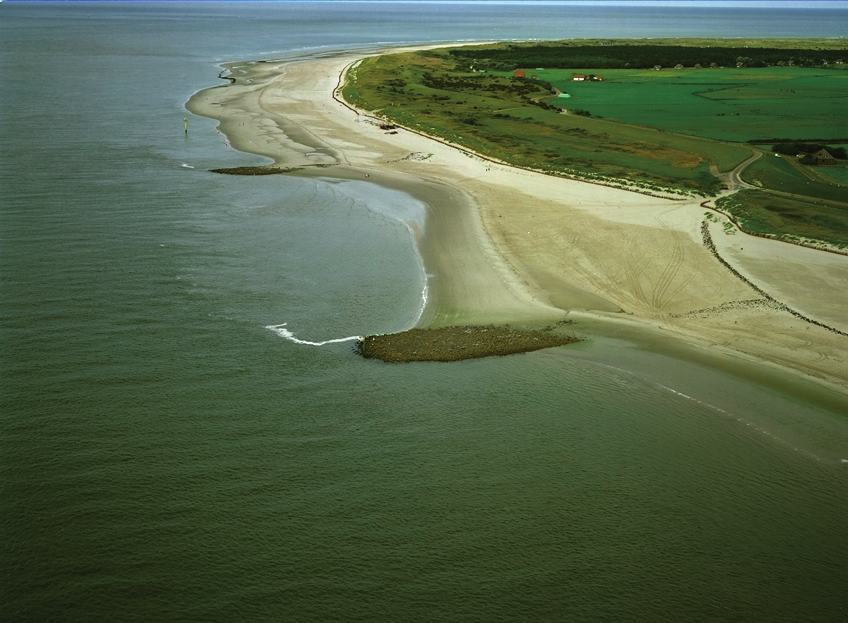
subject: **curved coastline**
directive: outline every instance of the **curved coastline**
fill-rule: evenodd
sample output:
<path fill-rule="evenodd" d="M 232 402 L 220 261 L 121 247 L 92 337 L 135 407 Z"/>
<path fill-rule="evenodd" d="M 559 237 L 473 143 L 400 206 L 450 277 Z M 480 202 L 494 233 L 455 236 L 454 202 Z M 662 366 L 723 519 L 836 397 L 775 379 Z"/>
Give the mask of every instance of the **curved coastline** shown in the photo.
<path fill-rule="evenodd" d="M 490 162 L 412 132 L 386 133 L 368 115 L 334 99 L 343 69 L 367 54 L 360 51 L 304 61 L 245 62 L 228 65 L 236 81 L 196 93 L 186 105 L 192 113 L 215 118 L 235 148 L 272 158 L 274 166 L 301 169 L 288 175 L 364 180 L 411 194 L 428 207 L 426 232 L 417 239 L 427 269 L 430 297 L 417 326 L 438 327 L 454 324 L 518 323 L 537 326 L 569 317 L 580 318 L 603 333 L 635 330 L 646 336 L 670 336 L 721 358 L 772 364 L 811 377 L 842 393 L 848 393 L 847 338 L 815 328 L 778 309 L 734 304 L 750 298 L 750 288 L 713 259 L 702 243 L 703 209 L 696 201 L 671 201 L 525 171 Z M 786 245 L 776 241 L 726 234 L 719 223 L 708 223 L 719 250 L 747 280 L 772 291 L 776 299 L 826 324 L 848 332 L 848 320 L 842 317 L 848 296 L 838 290 L 848 279 L 846 258 Z M 716 310 L 709 318 L 691 313 L 705 308 Z"/>

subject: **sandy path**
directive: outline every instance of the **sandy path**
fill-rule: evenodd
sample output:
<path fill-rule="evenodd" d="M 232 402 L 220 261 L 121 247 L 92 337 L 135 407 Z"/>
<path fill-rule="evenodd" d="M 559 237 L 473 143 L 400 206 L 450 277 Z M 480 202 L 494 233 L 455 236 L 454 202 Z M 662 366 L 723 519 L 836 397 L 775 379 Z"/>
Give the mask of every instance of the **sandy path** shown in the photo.
<path fill-rule="evenodd" d="M 705 211 L 697 202 L 671 201 L 492 164 L 412 132 L 386 133 L 365 114 L 358 114 L 332 98 L 341 71 L 358 57 L 344 56 L 288 63 L 246 63 L 232 68 L 237 83 L 200 92 L 188 103 L 192 112 L 215 118 L 236 148 L 269 156 L 282 166 L 333 165 L 326 169 L 309 169 L 303 174 L 365 179 L 409 192 L 428 204 L 427 230 L 419 241 L 434 295 L 423 322 L 438 325 L 460 322 L 506 321 L 535 323 L 571 316 L 612 326 L 638 326 L 646 334 L 673 335 L 716 352 L 719 357 L 743 355 L 789 367 L 848 390 L 848 338 L 756 301 L 761 296 L 719 262 L 703 244 L 701 229 Z M 824 324 L 848 334 L 848 258 L 734 232 L 726 234 L 721 221 L 708 225 L 717 251 L 740 274 L 775 299 Z"/>

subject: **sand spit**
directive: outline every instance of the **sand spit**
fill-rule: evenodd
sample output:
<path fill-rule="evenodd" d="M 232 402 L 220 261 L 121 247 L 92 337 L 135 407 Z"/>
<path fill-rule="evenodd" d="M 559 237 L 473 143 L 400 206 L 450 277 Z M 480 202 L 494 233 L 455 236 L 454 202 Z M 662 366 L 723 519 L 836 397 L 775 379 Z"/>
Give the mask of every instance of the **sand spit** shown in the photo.
<path fill-rule="evenodd" d="M 380 129 L 380 118 L 335 100 L 344 70 L 365 54 L 361 53 L 295 62 L 236 63 L 229 66 L 234 82 L 197 93 L 188 104 L 190 111 L 220 120 L 220 128 L 236 148 L 273 158 L 273 166 L 302 168 L 290 175 L 365 180 L 410 193 L 428 206 L 426 230 L 417 242 L 428 272 L 430 297 L 418 327 L 501 324 L 540 326 L 570 317 L 629 333 L 635 325 L 648 340 L 653 336 L 675 337 L 721 359 L 768 362 L 803 373 L 848 393 L 848 313 L 848 257 L 743 234 L 715 212 L 705 225 L 713 247 L 704 246 L 705 210 L 697 200 L 675 201 L 521 170 L 490 162 L 403 128 Z"/>
<path fill-rule="evenodd" d="M 579 342 L 580 338 L 560 333 L 555 329 L 568 322 L 561 322 L 540 330 L 517 329 L 506 326 L 455 326 L 427 329 L 416 328 L 398 333 L 363 337 L 357 342 L 356 349 L 361 356 L 391 363 L 403 363 L 419 361 L 448 362 L 487 357 L 524 353 Z"/>

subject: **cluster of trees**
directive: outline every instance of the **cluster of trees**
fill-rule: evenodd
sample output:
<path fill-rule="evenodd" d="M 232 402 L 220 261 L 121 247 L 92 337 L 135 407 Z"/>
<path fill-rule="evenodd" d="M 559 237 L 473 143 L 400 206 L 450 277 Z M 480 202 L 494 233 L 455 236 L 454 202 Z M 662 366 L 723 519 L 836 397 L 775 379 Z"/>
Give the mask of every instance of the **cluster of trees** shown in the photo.
<path fill-rule="evenodd" d="M 844 147 L 832 147 L 824 144 L 793 141 L 775 144 L 772 148 L 772 152 L 781 154 L 794 156 L 800 153 L 812 154 L 824 149 L 835 158 L 840 159 L 848 159 L 848 155 Z"/>
<path fill-rule="evenodd" d="M 538 67 L 568 69 L 650 68 L 655 66 L 672 67 L 679 64 L 689 68 L 699 64 L 705 68 L 713 64 L 724 67 L 734 67 L 740 64 L 747 66 L 791 65 L 804 66 L 816 66 L 835 63 L 848 57 L 848 49 L 834 50 L 670 46 L 632 45 L 593 46 L 564 44 L 556 45 L 514 46 L 510 45 L 499 49 L 484 49 L 462 48 L 451 50 L 450 54 L 455 58 L 479 68 L 501 71 L 508 71 L 518 67 Z"/>

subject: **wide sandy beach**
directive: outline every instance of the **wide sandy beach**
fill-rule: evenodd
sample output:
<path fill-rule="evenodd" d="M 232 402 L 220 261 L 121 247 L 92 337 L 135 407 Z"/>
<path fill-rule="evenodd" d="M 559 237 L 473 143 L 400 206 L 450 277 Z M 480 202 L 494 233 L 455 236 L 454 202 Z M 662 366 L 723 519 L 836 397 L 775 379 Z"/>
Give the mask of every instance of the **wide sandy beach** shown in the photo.
<path fill-rule="evenodd" d="M 723 216 L 706 221 L 716 252 L 737 274 L 721 263 L 704 243 L 705 210 L 697 201 L 664 199 L 502 166 L 402 128 L 393 134 L 383 130 L 369 113 L 353 110 L 334 98 L 343 70 L 366 54 L 359 52 L 318 59 L 235 63 L 229 67 L 236 82 L 198 92 L 187 105 L 192 112 L 220 120 L 220 129 L 235 148 L 270 157 L 281 167 L 305 167 L 294 175 L 364 180 L 406 192 L 426 203 L 429 216 L 417 242 L 428 273 L 430 297 L 420 325 L 502 322 L 532 325 L 571 317 L 587 330 L 608 335 L 634 335 L 678 343 L 725 361 L 757 361 L 794 370 L 848 393 L 848 257 L 724 230 Z"/>

